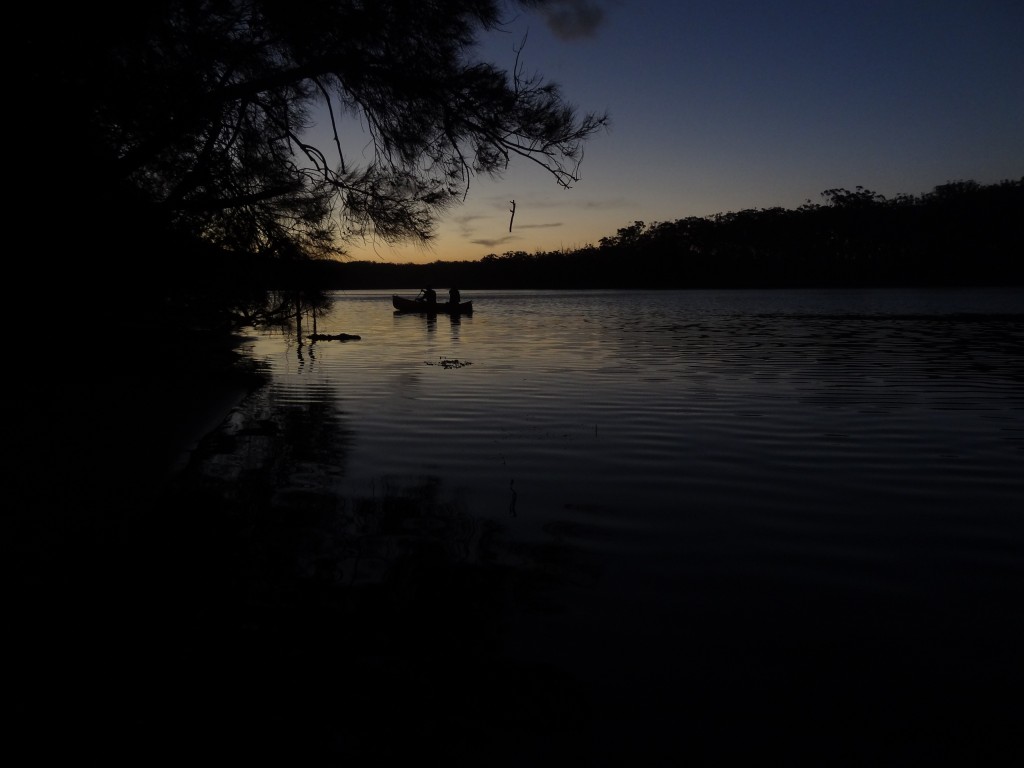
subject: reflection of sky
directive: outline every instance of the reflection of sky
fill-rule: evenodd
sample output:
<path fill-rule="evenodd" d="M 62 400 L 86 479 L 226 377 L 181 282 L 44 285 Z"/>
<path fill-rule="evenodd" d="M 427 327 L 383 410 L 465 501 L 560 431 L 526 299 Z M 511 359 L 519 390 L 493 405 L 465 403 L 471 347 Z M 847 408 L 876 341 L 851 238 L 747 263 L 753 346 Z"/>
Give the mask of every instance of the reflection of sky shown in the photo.
<path fill-rule="evenodd" d="M 556 35 L 536 11 L 521 11 L 505 32 L 488 35 L 479 55 L 510 70 L 517 45 L 527 36 L 521 59 L 526 74 L 538 73 L 561 86 L 565 97 L 582 111 L 609 112 L 612 128 L 588 143 L 579 184 L 565 191 L 542 169 L 520 159 L 499 182 L 475 178 L 466 203 L 450 212 L 440 224 L 433 251 L 374 243 L 349 249 L 355 257 L 405 262 L 479 258 L 493 252 L 573 249 L 593 243 L 638 219 L 649 223 L 751 208 L 797 207 L 829 188 L 862 186 L 890 197 L 900 194 L 920 195 L 947 181 L 972 180 L 985 184 L 1024 177 L 1024 45 L 1024 5 L 1018 2 L 963 3 L 940 0 L 926 4 L 869 2 L 846 4 L 631 0 L 563 0 L 555 5 L 564 11 L 584 9 L 579 34 Z M 511 234 L 509 200 L 517 205 Z"/>
<path fill-rule="evenodd" d="M 566 504 L 616 506 L 618 514 L 690 504 L 724 509 L 746 503 L 815 514 L 841 503 L 855 510 L 866 497 L 833 499 L 837 487 L 891 504 L 934 502 L 947 510 L 974 509 L 980 498 L 1012 510 L 1011 494 L 1020 492 L 1019 441 L 1024 396 L 1019 383 L 1024 372 L 1014 323 L 995 313 L 1022 311 L 1019 290 L 956 290 L 942 291 L 713 291 L 473 292 L 477 313 L 461 320 L 457 339 L 449 319 L 393 314 L 384 291 L 351 296 L 339 291 L 336 309 L 323 319 L 332 328 L 356 322 L 363 341 L 316 343 L 316 365 L 298 366 L 290 337 L 259 338 L 255 352 L 270 365 L 279 402 L 346 429 L 345 482 L 361 494 L 384 476 L 436 476 L 474 501 L 505 517 L 513 478 L 522 519 L 565 514 Z M 928 500 L 944 483 L 954 496 Z M 301 476 L 313 478 L 328 471 L 310 466 Z M 456 359 L 464 365 L 447 367 L 439 361 Z"/>

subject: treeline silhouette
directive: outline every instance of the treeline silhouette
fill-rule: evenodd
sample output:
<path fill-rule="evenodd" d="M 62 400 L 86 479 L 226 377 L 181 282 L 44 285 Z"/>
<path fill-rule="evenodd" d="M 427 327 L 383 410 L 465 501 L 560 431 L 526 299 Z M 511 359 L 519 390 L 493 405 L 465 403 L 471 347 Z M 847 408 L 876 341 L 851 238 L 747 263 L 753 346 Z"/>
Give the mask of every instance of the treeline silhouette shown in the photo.
<path fill-rule="evenodd" d="M 796 209 L 755 209 L 648 224 L 639 220 L 594 244 L 571 251 L 489 254 L 476 261 L 437 261 L 427 264 L 402 264 L 370 261 L 318 262 L 302 265 L 301 282 L 327 289 L 353 289 L 455 284 L 464 289 L 537 289 L 640 288 L 1018 285 L 1024 283 L 1024 179 L 1020 180 L 984 185 L 971 181 L 950 182 L 920 196 L 900 195 L 890 199 L 865 188 L 825 190 L 823 203 L 808 202 Z M 273 280 L 292 284 L 297 276 L 278 273 Z"/>

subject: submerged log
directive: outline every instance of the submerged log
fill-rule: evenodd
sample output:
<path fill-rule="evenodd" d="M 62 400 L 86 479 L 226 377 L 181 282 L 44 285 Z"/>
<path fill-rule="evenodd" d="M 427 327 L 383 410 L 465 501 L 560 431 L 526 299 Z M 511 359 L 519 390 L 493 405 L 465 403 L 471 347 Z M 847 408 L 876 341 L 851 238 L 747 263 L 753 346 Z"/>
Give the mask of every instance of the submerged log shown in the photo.
<path fill-rule="evenodd" d="M 341 341 L 354 340 L 360 340 L 362 336 L 351 334 L 342 333 L 336 334 L 323 334 L 315 333 L 308 336 L 309 340 L 316 341 L 339 340 Z"/>

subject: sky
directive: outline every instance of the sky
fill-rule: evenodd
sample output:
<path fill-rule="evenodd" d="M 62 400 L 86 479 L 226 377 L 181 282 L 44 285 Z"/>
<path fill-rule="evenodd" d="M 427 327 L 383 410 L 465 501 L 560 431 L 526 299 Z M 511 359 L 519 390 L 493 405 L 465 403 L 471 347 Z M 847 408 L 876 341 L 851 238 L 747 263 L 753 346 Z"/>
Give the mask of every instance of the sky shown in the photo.
<path fill-rule="evenodd" d="M 443 215 L 431 247 L 359 241 L 345 244 L 350 258 L 399 263 L 476 260 L 489 254 L 573 250 L 593 244 L 640 220 L 649 224 L 735 211 L 822 203 L 825 189 L 863 187 L 888 197 L 924 194 L 946 182 L 971 180 L 985 185 L 1024 177 L 1024 2 L 987 0 L 750 2 L 666 0 L 557 0 L 547 13 L 511 8 L 505 28 L 482 39 L 476 56 L 511 71 L 518 47 L 525 71 L 556 83 L 579 112 L 608 113 L 611 126 L 587 142 L 579 181 L 566 191 L 546 170 L 526 160 L 515 160 L 499 180 L 474 177 L 465 203 Z"/>

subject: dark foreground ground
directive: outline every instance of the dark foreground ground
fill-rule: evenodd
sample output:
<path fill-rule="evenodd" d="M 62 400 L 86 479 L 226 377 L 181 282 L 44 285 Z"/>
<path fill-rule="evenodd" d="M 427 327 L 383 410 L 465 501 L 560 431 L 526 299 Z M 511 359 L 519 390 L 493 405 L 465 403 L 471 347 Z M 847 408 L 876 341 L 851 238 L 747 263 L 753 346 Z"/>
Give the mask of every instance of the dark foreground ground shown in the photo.
<path fill-rule="evenodd" d="M 228 348 L 190 339 L 188 356 L 163 370 L 139 363 L 103 384 L 89 375 L 23 396 L 31 404 L 13 442 L 18 456 L 5 538 L 8 543 L 7 660 L 11 728 L 40 762 L 57 758 L 137 765 L 160 760 L 246 764 L 370 766 L 417 762 L 454 766 L 560 764 L 587 766 L 822 765 L 1019 765 L 1022 749 L 1020 657 L 1013 652 L 1022 624 L 1018 614 L 995 618 L 987 606 L 954 605 L 934 635 L 914 636 L 900 654 L 859 646 L 829 629 L 836 615 L 759 593 L 755 585 L 717 589 L 729 601 L 703 608 L 645 641 L 652 658 L 665 659 L 664 675 L 635 684 L 619 673 L 630 666 L 606 637 L 591 637 L 579 650 L 593 660 L 586 679 L 508 647 L 504 632 L 511 620 L 559 609 L 545 601 L 553 581 L 565 572 L 564 552 L 535 552 L 528 569 L 503 566 L 501 537 L 427 486 L 400 487 L 376 497 L 345 501 L 280 483 L 307 451 L 315 451 L 316 424 L 260 405 L 257 375 L 231 366 Z M 945 665 L 908 663 L 915 654 L 946 659 Z M 1016 593 L 1012 583 L 997 591 L 1005 599 Z M 252 391 L 245 411 L 231 411 Z"/>

